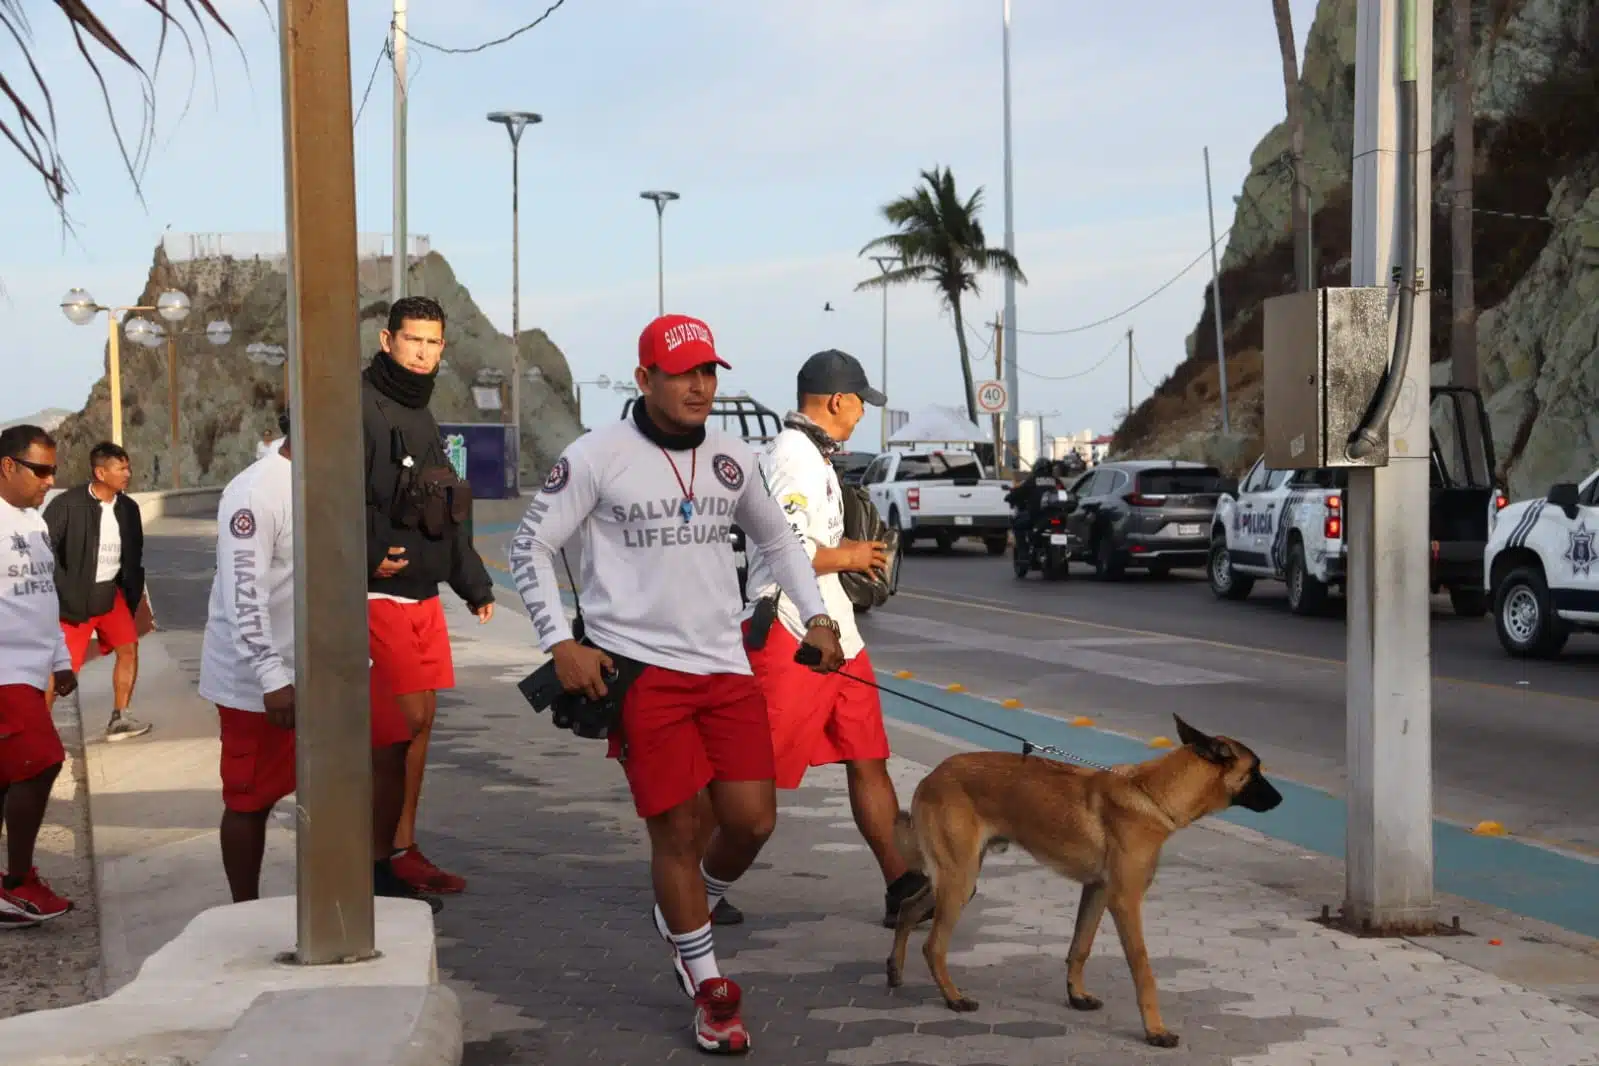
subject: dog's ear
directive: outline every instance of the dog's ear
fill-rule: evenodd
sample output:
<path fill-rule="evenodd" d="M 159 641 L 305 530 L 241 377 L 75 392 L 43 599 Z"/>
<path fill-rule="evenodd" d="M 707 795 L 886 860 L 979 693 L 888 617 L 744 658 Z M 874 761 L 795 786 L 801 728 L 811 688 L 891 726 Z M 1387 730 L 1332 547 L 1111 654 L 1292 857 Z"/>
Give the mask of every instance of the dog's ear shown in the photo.
<path fill-rule="evenodd" d="M 1237 756 L 1231 745 L 1201 732 L 1188 724 L 1180 716 L 1173 714 L 1180 740 L 1195 750 L 1197 754 L 1209 761 L 1219 765 L 1229 765 Z"/>

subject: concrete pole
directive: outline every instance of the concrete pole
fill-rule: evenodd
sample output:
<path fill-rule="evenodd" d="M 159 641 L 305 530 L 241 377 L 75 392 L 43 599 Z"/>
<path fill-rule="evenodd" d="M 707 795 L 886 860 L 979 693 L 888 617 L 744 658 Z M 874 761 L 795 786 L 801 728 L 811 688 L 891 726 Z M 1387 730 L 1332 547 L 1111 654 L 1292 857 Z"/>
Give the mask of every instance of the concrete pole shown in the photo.
<path fill-rule="evenodd" d="M 512 132 L 512 304 L 511 345 L 509 372 L 510 411 L 508 420 L 514 428 L 515 449 L 511 459 L 513 466 L 512 486 L 514 495 L 519 498 L 521 494 L 520 468 L 521 462 L 522 424 L 520 398 L 522 372 L 520 355 L 519 210 L 519 142 L 520 128 Z"/>
<path fill-rule="evenodd" d="M 407 201 L 406 133 L 407 123 L 407 0 L 394 0 L 392 20 L 394 92 L 393 119 L 393 243 L 391 301 L 398 301 L 406 295 L 407 287 L 408 248 L 406 207 Z"/>
<path fill-rule="evenodd" d="M 1127 370 L 1127 417 L 1131 416 L 1134 404 L 1134 358 L 1133 331 L 1130 327 L 1127 332 L 1128 355 Z"/>
<path fill-rule="evenodd" d="M 1004 196 L 1005 250 L 1015 256 L 1012 135 L 1011 110 L 1010 43 L 1011 0 L 1003 0 L 1003 118 L 1004 164 L 1003 168 Z M 1004 279 L 1004 339 L 1005 363 L 1003 379 L 1007 386 L 1006 438 L 1014 454 L 1018 443 L 1019 377 L 1017 361 L 1017 334 L 1014 278 L 1007 273 Z"/>
<path fill-rule="evenodd" d="M 370 958 L 374 949 L 374 922 L 365 530 L 360 377 L 362 362 L 359 317 L 348 0 L 280 0 L 289 283 L 289 363 L 297 404 L 292 420 L 297 723 L 297 962 L 327 964 Z"/>
<path fill-rule="evenodd" d="M 888 287 L 885 283 L 883 287 L 882 306 L 882 331 L 881 376 L 879 390 L 888 396 Z M 879 268 L 882 275 L 888 275 L 895 265 L 904 262 L 901 256 L 872 256 L 873 260 Z M 886 407 L 880 415 L 881 431 L 881 452 L 888 452 L 889 423 Z"/>
<path fill-rule="evenodd" d="M 1215 324 L 1222 430 L 1223 434 L 1230 434 L 1224 333 L 1219 282 L 1219 268 L 1210 165 L 1207 145 L 1204 149 L 1204 164 L 1207 195 L 1207 209 L 1209 217 L 1210 251 L 1213 272 L 1212 295 L 1212 307 Z"/>
<path fill-rule="evenodd" d="M 998 477 L 1005 468 L 1006 450 L 1004 445 L 1002 416 L 996 413 L 992 418 L 992 430 L 995 449 L 994 454 L 994 475 Z M 1005 361 L 1004 357 L 1005 339 L 1002 319 L 997 317 L 994 325 L 995 337 L 996 374 L 1000 375 L 999 380 L 1003 380 Z M 1018 429 L 1018 448 L 1019 446 L 1019 427 Z M 1015 424 L 1019 425 L 1019 419 Z"/>
<path fill-rule="evenodd" d="M 1390 423 L 1390 461 L 1388 467 L 1351 469 L 1347 513 L 1348 602 L 1346 715 L 1348 784 L 1345 917 L 1389 934 L 1432 930 L 1434 910 L 1433 875 L 1429 581 L 1429 275 L 1419 281 L 1406 378 Z M 1414 220 L 1396 218 L 1401 9 L 1407 2 L 1414 13 L 1418 0 L 1358 0 L 1351 285 L 1391 287 L 1398 249 L 1398 226 Z M 1413 19 L 1419 155 L 1415 169 L 1415 262 L 1421 270 L 1430 262 L 1432 107 L 1432 5 L 1427 2 Z"/>

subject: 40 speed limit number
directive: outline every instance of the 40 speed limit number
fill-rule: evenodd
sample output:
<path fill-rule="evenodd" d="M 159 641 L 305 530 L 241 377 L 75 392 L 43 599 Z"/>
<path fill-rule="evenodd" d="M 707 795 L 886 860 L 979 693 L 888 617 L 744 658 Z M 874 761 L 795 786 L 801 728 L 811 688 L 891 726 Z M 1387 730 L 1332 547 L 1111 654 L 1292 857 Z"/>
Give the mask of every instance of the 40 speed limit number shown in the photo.
<path fill-rule="evenodd" d="M 980 413 L 992 415 L 1002 413 L 1008 405 L 1008 392 L 1003 382 L 995 380 L 978 382 L 975 392 L 976 405 Z"/>

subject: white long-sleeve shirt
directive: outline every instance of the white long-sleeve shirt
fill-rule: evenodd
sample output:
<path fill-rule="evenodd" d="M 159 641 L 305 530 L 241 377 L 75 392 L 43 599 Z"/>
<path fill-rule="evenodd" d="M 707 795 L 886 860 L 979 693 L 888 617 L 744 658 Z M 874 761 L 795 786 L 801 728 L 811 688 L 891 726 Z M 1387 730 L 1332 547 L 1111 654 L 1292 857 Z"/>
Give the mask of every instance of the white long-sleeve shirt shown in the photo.
<path fill-rule="evenodd" d="M 787 428 L 778 434 L 760 457 L 760 470 L 769 493 L 778 501 L 795 536 L 813 561 L 818 548 L 837 548 L 844 535 L 844 511 L 842 491 L 834 468 L 805 433 Z M 836 572 L 816 576 L 828 612 L 840 625 L 840 643 L 846 659 L 854 659 L 865 647 L 856 624 L 854 608 Z M 746 547 L 748 563 L 747 589 L 752 602 L 780 590 L 768 554 L 755 544 Z M 803 618 L 791 597 L 784 593 L 778 599 L 778 617 L 788 631 L 797 637 L 804 634 Z"/>
<path fill-rule="evenodd" d="M 55 562 L 45 521 L 38 509 L 19 509 L 0 499 L 0 685 L 25 685 L 44 690 L 54 672 L 72 669 L 60 622 L 60 610 L 55 583 Z"/>
<path fill-rule="evenodd" d="M 620 420 L 580 437 L 564 452 L 530 505 L 511 542 L 508 561 L 543 650 L 572 637 L 559 596 L 554 555 L 575 535 L 581 536 L 581 605 L 588 638 L 599 647 L 646 664 L 697 675 L 751 673 L 738 619 L 743 607 L 729 537 L 733 523 L 768 554 L 777 581 L 792 596 L 807 619 L 827 612 L 807 556 L 757 474 L 754 453 L 741 439 L 708 427 L 705 441 L 693 452 L 666 452 L 645 437 L 631 420 Z M 691 518 L 683 518 L 684 487 L 693 498 Z"/>
<path fill-rule="evenodd" d="M 291 461 L 275 451 L 246 468 L 227 485 L 220 498 L 217 522 L 217 569 L 211 588 L 198 688 L 201 697 L 226 708 L 264 712 L 263 694 L 294 683 L 294 552 Z"/>

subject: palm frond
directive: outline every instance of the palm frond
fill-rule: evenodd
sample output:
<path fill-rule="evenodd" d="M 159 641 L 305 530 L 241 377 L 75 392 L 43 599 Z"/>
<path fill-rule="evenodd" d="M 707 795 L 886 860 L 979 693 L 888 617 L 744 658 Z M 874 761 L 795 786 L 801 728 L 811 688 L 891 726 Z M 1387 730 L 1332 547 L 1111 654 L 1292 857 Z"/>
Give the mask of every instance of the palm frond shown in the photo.
<path fill-rule="evenodd" d="M 148 67 L 133 54 L 86 0 L 48 0 L 66 20 L 79 53 L 99 88 L 124 166 L 142 203 L 141 177 L 154 145 L 155 101 L 154 78 L 165 55 L 171 33 L 177 33 L 192 61 L 196 56 L 193 40 L 184 22 L 191 22 L 198 29 L 209 61 L 211 53 L 211 26 L 220 30 L 235 44 L 242 62 L 245 55 L 233 30 L 211 0 L 142 0 L 143 6 L 159 21 L 159 37 Z M 0 26 L 15 42 L 38 102 L 28 101 L 18 80 L 0 68 L 0 100 L 11 109 L 9 115 L 0 115 L 0 134 L 44 182 L 47 195 L 67 225 L 66 202 L 74 187 L 60 147 L 58 118 L 49 80 L 31 55 L 32 29 L 20 0 L 0 0 Z M 136 73 L 140 83 L 141 113 L 138 134 L 131 148 L 118 119 L 101 62 L 106 56 Z M 270 13 L 265 0 L 258 0 L 264 12 Z M 51 68 L 50 75 L 60 76 L 59 68 Z"/>

